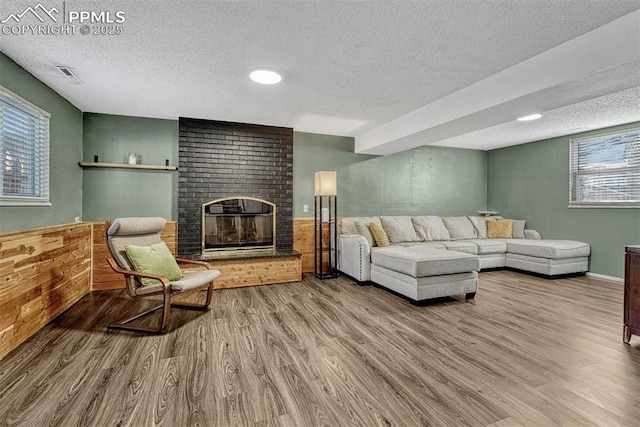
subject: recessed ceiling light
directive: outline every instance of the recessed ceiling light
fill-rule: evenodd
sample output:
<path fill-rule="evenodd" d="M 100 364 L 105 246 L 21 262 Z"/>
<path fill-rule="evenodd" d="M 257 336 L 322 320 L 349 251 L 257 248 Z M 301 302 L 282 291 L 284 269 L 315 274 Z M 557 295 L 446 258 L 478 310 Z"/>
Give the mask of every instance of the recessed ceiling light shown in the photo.
<path fill-rule="evenodd" d="M 256 69 L 250 73 L 250 78 L 255 82 L 262 84 L 268 85 L 275 84 L 279 83 L 282 79 L 281 75 L 274 71 L 266 69 Z"/>
<path fill-rule="evenodd" d="M 533 114 L 517 118 L 516 120 L 519 121 L 529 121 L 536 120 L 542 117 L 542 114 L 538 113 L 534 113 L 536 114 Z"/>

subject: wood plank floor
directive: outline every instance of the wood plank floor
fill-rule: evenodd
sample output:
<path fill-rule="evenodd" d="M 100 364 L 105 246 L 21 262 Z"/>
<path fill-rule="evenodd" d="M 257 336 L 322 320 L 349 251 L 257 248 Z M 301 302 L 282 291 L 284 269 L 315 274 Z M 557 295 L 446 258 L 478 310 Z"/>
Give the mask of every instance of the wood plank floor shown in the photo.
<path fill-rule="evenodd" d="M 345 277 L 321 282 L 306 274 L 302 283 L 218 290 L 209 312 L 174 310 L 169 332 L 159 337 L 104 329 L 108 323 L 126 315 L 133 302 L 120 291 L 94 291 L 0 362 L 0 425 L 36 426 L 186 426 L 227 425 L 344 426 L 356 425 L 433 426 L 607 426 L 640 424 L 640 338 L 633 336 L 630 347 L 622 343 L 623 285 L 584 277 L 550 281 L 512 272 L 481 272 L 477 299 L 447 298 L 419 307 L 374 286 L 360 287 Z"/>

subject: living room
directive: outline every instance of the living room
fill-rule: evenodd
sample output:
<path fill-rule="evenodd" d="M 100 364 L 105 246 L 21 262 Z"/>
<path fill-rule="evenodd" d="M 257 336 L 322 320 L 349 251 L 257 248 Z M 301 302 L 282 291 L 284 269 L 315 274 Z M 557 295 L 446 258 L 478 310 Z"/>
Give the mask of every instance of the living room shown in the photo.
<path fill-rule="evenodd" d="M 574 101 L 544 109 L 541 120 L 526 123 L 500 118 L 520 111 L 506 101 L 473 128 L 472 114 L 449 120 L 462 129 L 455 134 L 439 124 L 423 125 L 414 138 L 429 142 L 412 146 L 411 137 L 397 136 L 376 148 L 366 147 L 364 135 L 420 109 L 424 101 L 402 111 L 370 108 L 360 117 L 353 114 L 376 98 L 399 102 L 382 89 L 392 80 L 381 71 L 375 75 L 383 88 L 341 111 L 332 97 L 354 81 L 345 73 L 319 83 L 312 93 L 324 109 L 294 102 L 280 114 L 274 104 L 295 98 L 276 86 L 262 88 L 240 75 L 246 99 L 232 98 L 216 86 L 195 86 L 191 69 L 181 79 L 174 68 L 166 74 L 175 81 L 168 87 L 153 87 L 160 48 L 136 55 L 130 83 L 116 71 L 129 57 L 109 67 L 109 55 L 81 58 L 88 45 L 112 53 L 105 37 L 2 33 L 0 41 L 0 87 L 49 114 L 49 204 L 41 206 L 0 205 L 1 338 L 0 397 L 6 418 L 21 426 L 57 421 L 95 425 L 115 423 L 189 425 L 199 423 L 220 425 L 266 423 L 297 425 L 336 424 L 455 425 L 632 424 L 637 415 L 637 337 L 627 346 L 621 341 L 625 246 L 640 244 L 640 218 L 636 207 L 570 207 L 570 141 L 639 130 L 640 51 L 630 51 L 618 68 L 608 65 L 562 87 L 550 86 L 540 92 L 548 98 L 553 91 Z M 167 334 L 148 337 L 105 329 L 131 301 L 120 288 L 101 287 L 96 248 L 97 224 L 123 217 L 164 217 L 176 227 L 172 242 L 179 255 L 188 255 L 188 196 L 198 191 L 188 178 L 206 152 L 189 149 L 188 117 L 237 134 L 235 149 L 215 156 L 234 165 L 225 169 L 216 162 L 206 193 L 209 200 L 229 196 L 261 196 L 277 204 L 284 249 L 302 252 L 302 282 L 215 290 L 212 309 L 206 315 L 174 310 Z M 303 247 L 313 226 L 314 172 L 337 171 L 338 217 L 410 215 L 466 216 L 493 210 L 505 218 L 523 219 L 544 238 L 582 241 L 591 246 L 587 276 L 548 280 L 505 270 L 480 272 L 476 301 L 453 297 L 417 306 L 377 286 L 361 286 L 347 276 L 321 282 L 313 277 L 313 251 Z M 498 28 L 478 35 L 500 38 L 501 31 L 514 30 L 496 10 L 525 21 L 528 14 L 566 24 L 568 13 L 576 13 L 575 27 L 509 58 L 514 65 L 624 17 L 638 26 L 638 2 L 626 1 L 610 7 L 599 2 L 570 2 L 544 13 L 530 1 L 507 7 L 503 2 L 478 2 L 454 16 L 468 18 L 475 12 Z M 4 239 L 34 239 L 50 227 L 75 239 L 72 246 L 56 248 L 55 257 L 74 256 L 78 264 L 46 282 L 54 291 L 72 282 L 74 291 L 46 297 L 56 308 L 52 312 L 31 282 L 51 260 L 37 255 L 60 240 L 49 235 L 34 246 L 36 263 L 14 270 L 15 248 Z M 214 15 L 226 13 L 235 26 L 261 23 L 261 15 L 299 17 L 305 25 L 334 14 L 330 8 L 281 5 L 242 3 L 200 7 Z M 340 23 L 365 11 L 362 25 L 338 33 L 357 40 L 367 21 L 387 14 L 401 21 L 411 14 L 448 16 L 446 1 L 398 9 L 386 2 L 357 6 L 346 1 Z M 153 18 L 123 1 L 124 31 L 151 32 Z M 262 159 L 258 133 L 274 133 L 281 161 L 277 165 Z M 137 165 L 166 165 L 167 170 L 83 167 L 78 162 L 127 164 L 131 152 Z M 284 68 L 282 86 L 299 91 L 300 70 Z M 17 1 L 1 5 L 2 20 L 30 5 Z M 372 50 L 386 44 L 378 38 L 355 57 L 371 63 Z M 252 166 L 270 173 L 264 188 L 255 187 Z M 502 70 L 470 74 L 462 90 Z M 130 387 L 129 403 L 112 394 L 119 386 Z M 254 52 L 241 33 L 230 44 Z M 149 404 L 138 396 L 137 380 L 152 397 Z M 47 399 L 44 390 L 69 396 L 61 402 Z M 542 23 L 534 21 L 516 35 L 522 37 Z M 178 100 L 180 90 L 205 99 Z M 391 366 L 397 356 L 414 367 Z M 163 390 L 177 399 L 172 404 L 162 400 Z M 289 63 L 293 65 L 309 60 L 307 52 Z M 408 26 L 402 33 L 411 40 L 416 27 Z M 263 343 L 253 333 L 261 327 L 267 339 Z M 78 82 L 55 67 L 65 65 Z M 475 140 L 495 143 L 474 149 Z M 594 387 L 580 378 L 593 374 Z M 392 318 L 398 312 L 406 331 Z M 359 345 L 375 347 L 370 355 Z M 383 338 L 372 344 L 377 329 Z M 448 70 L 444 54 L 441 72 Z M 332 83 L 340 90 L 323 90 Z M 234 113 L 245 107 L 245 117 Z"/>

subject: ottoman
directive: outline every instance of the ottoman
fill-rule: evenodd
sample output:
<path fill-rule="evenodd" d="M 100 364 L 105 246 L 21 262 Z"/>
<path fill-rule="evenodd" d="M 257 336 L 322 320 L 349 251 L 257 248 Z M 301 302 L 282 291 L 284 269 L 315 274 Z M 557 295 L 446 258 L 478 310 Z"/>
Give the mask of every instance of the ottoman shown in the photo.
<path fill-rule="evenodd" d="M 466 298 L 473 298 L 477 290 L 477 282 L 479 266 L 479 261 L 477 255 L 441 249 L 423 247 L 403 247 L 391 246 L 377 249 L 372 252 L 371 280 L 380 285 L 415 301 L 420 301 L 428 299 L 461 294 L 466 294 Z"/>
<path fill-rule="evenodd" d="M 561 240 L 531 240 L 519 239 L 507 241 L 507 267 L 536 273 L 548 276 L 555 276 L 588 272 L 588 258 L 590 254 L 590 245 L 579 241 Z"/>

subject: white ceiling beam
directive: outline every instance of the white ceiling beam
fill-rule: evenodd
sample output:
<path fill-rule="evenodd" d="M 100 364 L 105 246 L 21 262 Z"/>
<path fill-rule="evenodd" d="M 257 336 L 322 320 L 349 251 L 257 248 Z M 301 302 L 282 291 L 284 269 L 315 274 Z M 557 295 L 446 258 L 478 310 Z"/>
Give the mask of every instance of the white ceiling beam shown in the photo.
<path fill-rule="evenodd" d="M 552 88 L 558 87 L 609 67 L 619 66 L 640 59 L 640 10 L 620 18 L 493 75 L 360 135 L 355 137 L 355 152 L 361 154 L 385 155 L 413 148 L 511 121 L 520 116 L 573 104 L 581 94 L 568 94 L 550 99 L 539 95 Z"/>

